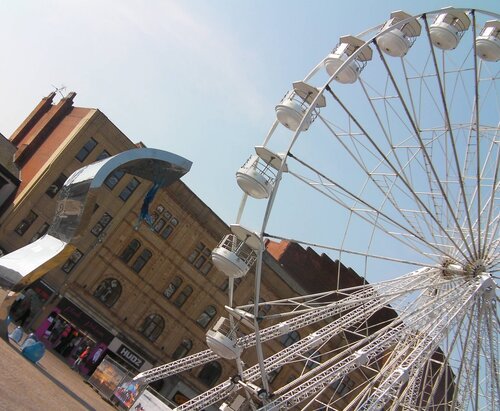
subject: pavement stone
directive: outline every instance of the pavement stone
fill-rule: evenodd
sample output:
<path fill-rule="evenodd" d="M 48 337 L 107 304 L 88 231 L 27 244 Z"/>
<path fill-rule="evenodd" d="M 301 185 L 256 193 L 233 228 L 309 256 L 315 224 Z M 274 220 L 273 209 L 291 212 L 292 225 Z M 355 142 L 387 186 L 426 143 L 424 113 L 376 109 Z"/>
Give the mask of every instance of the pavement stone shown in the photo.
<path fill-rule="evenodd" d="M 61 410 L 76 411 L 85 410 L 108 411 L 117 411 L 115 407 L 102 398 L 90 385 L 86 383 L 84 377 L 75 372 L 55 354 L 47 350 L 43 358 L 36 364 L 29 361 L 21 354 L 19 347 L 14 343 L 8 343 L 0 338 L 0 410 L 19 411 Z"/>

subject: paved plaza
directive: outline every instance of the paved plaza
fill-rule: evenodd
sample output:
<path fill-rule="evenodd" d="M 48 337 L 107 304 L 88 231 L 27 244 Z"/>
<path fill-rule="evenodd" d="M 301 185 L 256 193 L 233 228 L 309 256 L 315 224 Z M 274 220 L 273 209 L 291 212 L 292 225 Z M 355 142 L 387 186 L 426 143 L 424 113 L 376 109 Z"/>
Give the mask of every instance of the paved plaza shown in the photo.
<path fill-rule="evenodd" d="M 72 370 L 54 354 L 48 351 L 38 364 L 34 364 L 23 357 L 15 344 L 9 344 L 0 339 L 0 410 L 16 411 L 21 410 L 26 411 L 31 410 L 35 411 L 46 410 L 69 410 L 73 411 L 86 410 L 112 411 L 117 409 L 108 403 L 84 381 L 83 376 Z"/>

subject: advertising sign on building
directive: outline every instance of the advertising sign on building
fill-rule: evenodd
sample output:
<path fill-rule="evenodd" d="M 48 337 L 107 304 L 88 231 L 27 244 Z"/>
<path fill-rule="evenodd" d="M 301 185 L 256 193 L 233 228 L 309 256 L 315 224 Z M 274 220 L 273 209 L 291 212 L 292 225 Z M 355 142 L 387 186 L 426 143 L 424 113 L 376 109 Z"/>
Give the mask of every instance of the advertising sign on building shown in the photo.
<path fill-rule="evenodd" d="M 117 388 L 127 377 L 126 370 L 117 363 L 107 356 L 106 356 L 88 380 L 88 382 L 100 392 L 102 396 L 109 399 Z"/>
<path fill-rule="evenodd" d="M 75 305 L 65 298 L 63 298 L 58 305 L 60 310 L 60 315 L 64 316 L 68 320 L 77 326 L 80 330 L 85 331 L 92 335 L 100 341 L 107 344 L 115 337 L 112 334 L 94 320 L 88 315 Z"/>
<path fill-rule="evenodd" d="M 115 354 L 136 369 L 140 371 L 151 368 L 152 364 L 145 360 L 143 356 L 139 354 L 128 346 L 122 341 L 120 339 L 115 337 L 108 346 L 108 350 L 112 351 Z"/>
<path fill-rule="evenodd" d="M 173 409 L 168 406 L 162 401 L 158 398 L 147 388 L 137 399 L 129 410 L 138 411 L 172 411 Z"/>

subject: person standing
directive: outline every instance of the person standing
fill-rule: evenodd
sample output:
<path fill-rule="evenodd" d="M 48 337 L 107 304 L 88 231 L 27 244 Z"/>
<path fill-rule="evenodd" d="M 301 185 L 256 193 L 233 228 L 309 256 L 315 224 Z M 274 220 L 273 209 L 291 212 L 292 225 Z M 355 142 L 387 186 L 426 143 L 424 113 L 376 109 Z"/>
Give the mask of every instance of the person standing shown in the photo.
<path fill-rule="evenodd" d="M 88 346 L 85 347 L 85 348 L 75 361 L 71 368 L 74 370 L 75 370 L 79 371 L 79 367 L 82 361 L 89 355 L 90 351 L 90 347 Z"/>

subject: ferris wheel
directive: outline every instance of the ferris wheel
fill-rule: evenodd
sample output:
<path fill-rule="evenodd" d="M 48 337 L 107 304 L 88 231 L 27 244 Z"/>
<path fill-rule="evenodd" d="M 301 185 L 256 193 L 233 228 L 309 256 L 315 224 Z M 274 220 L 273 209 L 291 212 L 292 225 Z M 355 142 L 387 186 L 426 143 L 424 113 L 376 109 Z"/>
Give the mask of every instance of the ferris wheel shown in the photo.
<path fill-rule="evenodd" d="M 300 81 L 296 81 L 275 108 L 276 118 L 263 142 L 237 172 L 237 181 L 244 193 L 236 223 L 212 254 L 215 265 L 230 278 L 228 313 L 206 336 L 210 349 L 137 375 L 146 383 L 221 358 L 236 361 L 238 374 L 177 408 L 185 410 L 201 409 L 224 402 L 220 409 L 395 410 L 500 410 L 498 275 L 500 268 L 500 23 L 498 14 L 477 10 L 448 8 L 413 16 L 401 11 L 393 12 L 385 23 L 354 36 L 341 36 L 336 46 Z M 292 296 L 275 301 L 261 301 L 261 282 L 266 245 L 279 242 L 298 244 L 352 268 L 363 281 L 344 290 L 338 287 L 310 295 Z M 255 265 L 255 293 L 252 305 L 238 306 L 233 303 L 234 280 L 245 275 Z M 241 362 L 242 352 L 255 346 L 258 363 L 252 367 Z M 279 386 L 271 384 L 272 378 L 290 368 L 289 378 Z M 279 351 L 269 354 L 265 347 L 272 340 L 286 341 Z M 259 226 L 255 227 L 255 217 L 260 212 Z M 376 315 L 386 310 L 395 315 Z"/>

